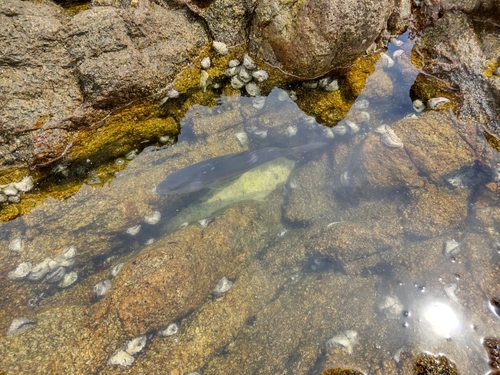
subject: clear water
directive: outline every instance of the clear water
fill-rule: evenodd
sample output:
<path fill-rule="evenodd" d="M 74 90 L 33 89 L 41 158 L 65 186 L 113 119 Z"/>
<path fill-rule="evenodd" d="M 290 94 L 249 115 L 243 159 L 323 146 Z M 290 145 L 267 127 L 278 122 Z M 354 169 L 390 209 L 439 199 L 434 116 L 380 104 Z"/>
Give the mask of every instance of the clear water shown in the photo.
<path fill-rule="evenodd" d="M 20 218 L 0 225 L 2 302 L 1 327 L 6 333 L 14 318 L 27 317 L 37 324 L 20 333 L 0 336 L 1 369 L 9 373 L 183 373 L 314 374 L 333 367 L 348 367 L 372 374 L 408 373 L 412 362 L 405 356 L 426 352 L 446 355 L 462 373 L 487 373 L 489 366 L 482 340 L 500 333 L 497 308 L 489 302 L 498 292 L 498 202 L 493 187 L 497 155 L 479 135 L 474 148 L 488 157 L 483 161 L 464 156 L 463 146 L 450 143 L 444 153 L 452 160 L 467 160 L 445 176 L 411 153 L 410 144 L 418 144 L 419 122 L 393 127 L 405 144 L 403 148 L 385 146 L 375 131 L 381 124 L 392 124 L 407 116 L 430 116 L 415 111 L 409 94 L 413 80 L 398 62 L 390 68 L 379 65 L 347 117 L 357 119 L 358 129 L 346 128 L 346 134 L 338 134 L 303 113 L 285 90 L 275 88 L 267 98 L 222 97 L 216 107 L 193 106 L 183 120 L 177 144 L 170 147 L 148 147 L 103 187 L 83 186 L 77 194 L 63 201 L 51 199 Z M 158 196 L 153 188 L 169 173 L 203 160 L 230 153 L 267 147 L 288 148 L 314 141 L 327 141 L 326 148 L 275 161 L 219 186 L 180 196 Z M 72 243 L 78 248 L 75 265 L 66 268 L 78 272 L 78 282 L 65 289 L 46 282 L 11 281 L 7 276 L 20 262 L 31 261 L 33 265 L 57 256 Z M 181 254 L 191 272 L 178 271 L 178 290 L 166 278 L 163 298 L 161 307 L 154 303 L 144 304 L 163 313 L 165 305 L 183 312 L 172 318 L 167 308 L 164 318 L 130 305 L 130 311 L 145 318 L 128 317 L 122 301 L 142 302 L 134 297 L 148 290 L 160 277 L 154 272 L 177 272 L 169 266 Z M 148 346 L 128 368 L 108 366 L 108 359 L 133 336 L 148 334 Z M 190 297 L 191 289 L 206 290 L 206 296 L 183 310 L 172 303 L 180 289 Z M 381 71 L 393 80 L 390 96 L 376 96 Z M 101 300 L 95 296 L 94 286 L 107 278 L 111 281 L 111 290 Z M 211 293 L 223 275 L 233 282 L 232 288 L 218 296 Z M 174 321 L 181 326 L 175 335 L 162 338 L 157 332 Z M 397 160 L 408 153 L 419 169 L 409 172 Z M 18 253 L 8 249 L 9 243 L 21 235 L 24 249 Z M 435 150 L 432 142 L 423 154 L 436 155 L 436 163 L 442 162 L 443 150 Z M 146 224 L 143 219 L 157 211 L 162 215 L 158 223 Z M 125 262 L 123 270 L 112 278 L 110 268 Z M 402 36 L 404 51 L 410 51 L 413 42 Z M 387 53 L 391 56 L 398 47 L 390 45 Z M 452 239 L 460 245 L 451 250 Z"/>

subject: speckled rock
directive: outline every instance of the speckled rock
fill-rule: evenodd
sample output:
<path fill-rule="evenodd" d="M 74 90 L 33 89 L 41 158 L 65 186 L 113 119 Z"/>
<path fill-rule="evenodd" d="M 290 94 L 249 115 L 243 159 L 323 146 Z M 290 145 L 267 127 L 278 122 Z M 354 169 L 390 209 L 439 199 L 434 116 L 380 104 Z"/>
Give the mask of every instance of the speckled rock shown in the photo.
<path fill-rule="evenodd" d="M 370 1 L 353 3 L 342 1 L 305 0 L 297 3 L 292 7 L 285 1 L 266 0 L 259 2 L 256 7 L 251 30 L 251 48 L 259 57 L 273 65 L 278 66 L 286 72 L 305 78 L 312 78 L 323 75 L 334 67 L 349 65 L 368 48 L 385 27 L 386 23 L 392 12 L 396 10 L 393 1 L 374 2 Z M 354 31 L 345 34 L 346 28 Z"/>

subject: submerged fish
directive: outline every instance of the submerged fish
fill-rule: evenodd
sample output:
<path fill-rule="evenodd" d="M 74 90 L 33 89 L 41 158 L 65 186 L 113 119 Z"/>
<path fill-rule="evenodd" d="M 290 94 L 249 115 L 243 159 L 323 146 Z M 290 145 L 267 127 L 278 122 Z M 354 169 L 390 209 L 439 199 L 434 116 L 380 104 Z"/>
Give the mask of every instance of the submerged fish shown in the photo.
<path fill-rule="evenodd" d="M 214 187 L 241 175 L 246 172 L 254 168 L 278 158 L 316 149 L 325 146 L 327 143 L 319 142 L 315 142 L 290 148 L 283 148 L 271 147 L 220 156 L 200 162 L 174 172 L 167 176 L 156 188 L 157 194 L 166 194 L 187 193 L 194 192 L 209 187 Z"/>

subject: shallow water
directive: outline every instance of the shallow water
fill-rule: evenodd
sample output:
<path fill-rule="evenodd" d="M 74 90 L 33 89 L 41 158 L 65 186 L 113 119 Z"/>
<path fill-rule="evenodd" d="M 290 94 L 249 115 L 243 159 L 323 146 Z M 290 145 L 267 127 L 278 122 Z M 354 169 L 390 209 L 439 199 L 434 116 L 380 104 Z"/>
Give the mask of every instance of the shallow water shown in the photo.
<path fill-rule="evenodd" d="M 398 59 L 390 68 L 380 62 L 347 116 L 357 127 L 341 122 L 334 129 L 323 126 L 300 110 L 287 91 L 276 88 L 266 98 L 222 97 L 216 107 L 193 106 L 183 120 L 177 144 L 167 147 L 148 147 L 103 187 L 85 185 L 72 197 L 63 201 L 51 199 L 20 218 L 0 225 L 2 309 L 0 328 L 6 333 L 14 318 L 27 317 L 37 323 L 21 333 L 0 337 L 1 370 L 11 373 L 187 373 L 195 371 L 205 374 L 238 373 L 315 374 L 332 367 L 351 367 L 367 373 L 411 373 L 414 355 L 425 352 L 446 355 L 462 373 L 487 373 L 489 366 L 482 340 L 500 333 L 499 308 L 490 302 L 498 296 L 499 224 L 497 163 L 500 159 L 476 129 L 455 119 L 448 110 L 416 112 L 409 94 L 417 73 Z M 161 197 L 153 189 L 167 174 L 202 160 L 243 150 L 274 146 L 291 147 L 315 141 L 328 141 L 328 149 L 304 153 L 299 158 L 275 160 L 220 186 L 191 194 Z M 78 250 L 75 263 L 64 269 L 76 271 L 79 279 L 67 289 L 46 282 L 12 281 L 6 275 L 22 262 L 31 261 L 33 265 L 57 256 L 73 243 Z M 107 360 L 131 338 L 147 334 L 148 347 L 129 366 L 113 367 Z M 383 124 L 389 124 L 404 147 L 390 147 L 376 130 Z M 94 286 L 105 279 L 111 280 L 111 289 L 102 299 L 95 295 Z M 160 337 L 157 332 L 175 321 L 180 330 L 172 336 Z M 228 291 L 213 293 L 222 275 L 234 283 Z M 20 236 L 23 244 L 20 252 L 9 250 L 9 244 Z M 403 54 L 408 56 L 413 43 L 403 36 Z M 116 276 L 110 276 L 110 269 L 120 263 L 126 264 Z M 297 96 L 308 96 L 307 90 L 296 88 Z M 391 54 L 400 47 L 391 45 L 386 53 Z M 346 134 L 338 134 L 343 124 Z"/>

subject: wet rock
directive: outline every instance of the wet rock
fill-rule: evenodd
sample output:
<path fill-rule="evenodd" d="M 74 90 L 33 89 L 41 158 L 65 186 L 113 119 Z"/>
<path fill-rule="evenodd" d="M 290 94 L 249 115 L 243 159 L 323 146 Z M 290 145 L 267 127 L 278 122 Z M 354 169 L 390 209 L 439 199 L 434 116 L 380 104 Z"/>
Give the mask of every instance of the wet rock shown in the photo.
<path fill-rule="evenodd" d="M 276 65 L 287 72 L 304 78 L 321 76 L 332 69 L 332 60 L 334 66 L 349 65 L 368 48 L 378 36 L 394 9 L 391 1 L 356 3 L 352 3 L 340 1 L 331 2 L 325 1 L 306 1 L 296 8 L 291 9 L 287 2 L 268 0 L 257 3 L 251 29 L 251 49 L 262 59 L 273 65 Z M 343 33 L 346 27 L 356 31 L 352 33 Z"/>
<path fill-rule="evenodd" d="M 137 335 L 163 326 L 165 321 L 174 321 L 198 306 L 210 293 L 214 285 L 224 276 L 241 267 L 242 262 L 251 254 L 251 249 L 255 249 L 255 244 L 266 240 L 274 231 L 269 230 L 265 232 L 258 231 L 258 224 L 250 218 L 257 213 L 248 205 L 243 215 L 239 209 L 230 209 L 219 219 L 215 220 L 213 224 L 202 231 L 198 226 L 190 226 L 176 233 L 174 243 L 168 240 L 155 242 L 151 250 L 135 259 L 133 264 L 124 266 L 115 280 L 113 288 L 102 302 L 102 307 L 93 315 L 97 325 L 101 319 L 107 319 L 108 314 L 119 316 L 125 331 L 130 335 Z M 238 239 L 245 233 L 254 233 L 253 241 L 242 243 Z M 204 271 L 207 264 L 213 265 L 209 272 Z M 205 235 L 208 229 L 212 235 Z M 193 251 L 198 255 L 193 257 Z M 168 251 L 164 250 L 168 245 Z"/>
<path fill-rule="evenodd" d="M 415 375 L 440 375 L 444 374 L 455 375 L 459 375 L 455 364 L 449 360 L 445 355 L 439 355 L 425 354 L 420 357 L 416 360 L 415 367 Z"/>
<path fill-rule="evenodd" d="M 381 69 L 377 69 L 374 74 L 370 75 L 366 81 L 366 84 L 363 93 L 368 99 L 372 101 L 383 100 L 388 98 L 392 95 L 393 91 L 393 84 L 391 79 L 389 75 Z"/>
<path fill-rule="evenodd" d="M 409 235 L 419 237 L 429 237 L 441 234 L 445 232 L 461 228 L 465 223 L 467 215 L 468 197 L 469 191 L 455 191 L 449 192 L 437 189 L 434 185 L 429 184 L 422 188 L 410 190 L 410 202 L 402 211 L 404 230 Z"/>

